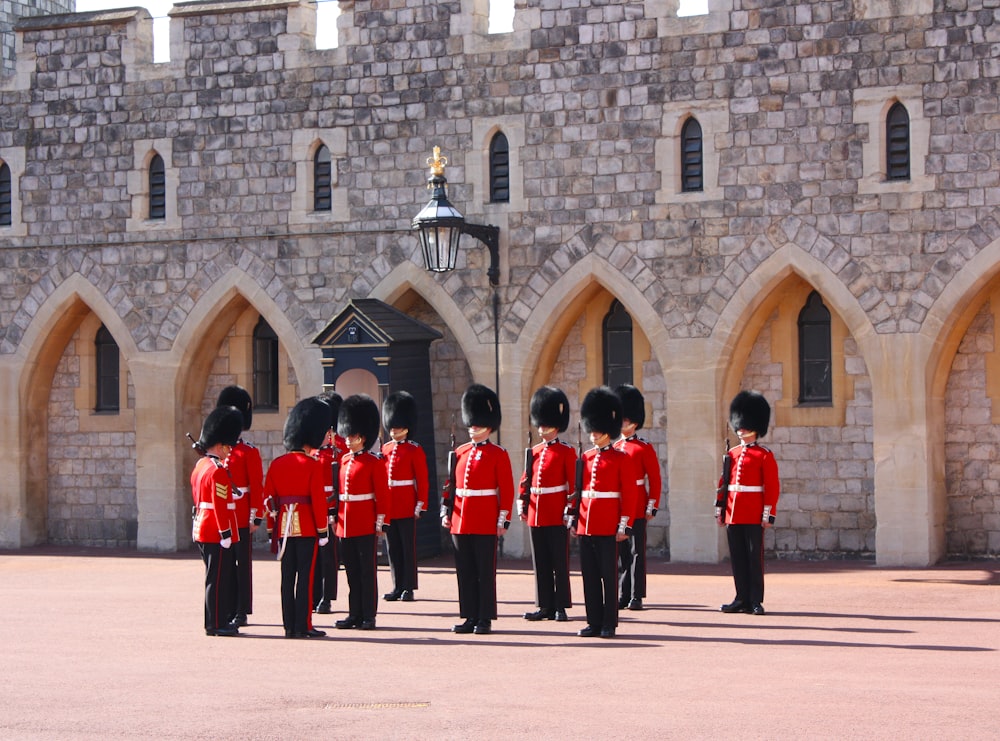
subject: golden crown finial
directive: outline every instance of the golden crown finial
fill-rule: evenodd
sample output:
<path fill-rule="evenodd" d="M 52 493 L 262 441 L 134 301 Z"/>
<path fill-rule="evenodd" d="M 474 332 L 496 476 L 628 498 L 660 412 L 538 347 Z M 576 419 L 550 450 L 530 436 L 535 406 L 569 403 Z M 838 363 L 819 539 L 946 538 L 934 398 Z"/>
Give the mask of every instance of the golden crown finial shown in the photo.
<path fill-rule="evenodd" d="M 433 156 L 426 159 L 426 163 L 430 168 L 430 173 L 432 177 L 440 177 L 444 175 L 444 168 L 448 161 L 447 158 L 441 155 L 441 150 L 439 146 L 433 146 Z"/>

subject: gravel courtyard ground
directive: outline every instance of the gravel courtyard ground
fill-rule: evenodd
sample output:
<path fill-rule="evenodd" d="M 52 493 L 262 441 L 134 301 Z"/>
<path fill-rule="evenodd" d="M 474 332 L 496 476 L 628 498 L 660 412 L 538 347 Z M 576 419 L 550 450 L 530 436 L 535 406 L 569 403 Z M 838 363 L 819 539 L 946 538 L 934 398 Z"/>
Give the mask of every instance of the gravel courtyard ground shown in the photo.
<path fill-rule="evenodd" d="M 334 615 L 316 616 L 316 626 L 329 631 L 326 639 L 286 640 L 281 629 L 277 565 L 266 550 L 255 552 L 255 612 L 240 638 L 207 637 L 201 628 L 202 566 L 195 551 L 161 556 L 115 551 L 47 547 L 0 553 L 0 629 L 3 635 L 1 737 L 5 739 L 470 739 L 666 739 L 975 739 L 1000 738 L 1000 562 L 960 563 L 925 569 L 881 569 L 863 562 L 810 563 L 769 562 L 765 616 L 723 615 L 717 608 L 733 596 L 727 565 L 684 565 L 652 560 L 645 611 L 624 611 L 614 640 L 578 638 L 575 631 L 584 626 L 581 583 L 574 563 L 574 606 L 568 623 L 529 623 L 520 617 L 534 605 L 529 561 L 500 560 L 500 617 L 491 636 L 455 635 L 449 630 L 457 620 L 457 586 L 449 557 L 422 563 L 416 602 L 380 603 L 376 632 L 332 629 L 347 604 L 344 573 Z M 380 595 L 392 586 L 385 567 L 379 567 Z"/>

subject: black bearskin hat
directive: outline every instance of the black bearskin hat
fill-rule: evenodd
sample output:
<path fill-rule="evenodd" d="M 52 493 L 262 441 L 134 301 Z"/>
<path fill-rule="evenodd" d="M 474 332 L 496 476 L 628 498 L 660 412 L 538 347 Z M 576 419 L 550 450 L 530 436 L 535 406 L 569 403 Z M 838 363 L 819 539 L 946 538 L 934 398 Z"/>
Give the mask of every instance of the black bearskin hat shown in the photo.
<path fill-rule="evenodd" d="M 561 389 L 551 386 L 543 386 L 535 391 L 530 402 L 530 422 L 533 427 L 555 427 L 561 432 L 565 432 L 569 424 L 570 413 L 568 400 L 565 394 Z"/>
<path fill-rule="evenodd" d="M 379 409 L 375 401 L 365 394 L 350 395 L 342 402 L 338 417 L 337 430 L 339 435 L 345 439 L 353 435 L 360 435 L 364 440 L 364 449 L 370 448 L 376 441 L 379 435 L 380 425 Z"/>
<path fill-rule="evenodd" d="M 480 384 L 471 384 L 464 393 L 461 400 L 462 418 L 464 427 L 485 427 L 495 430 L 499 429 L 501 422 L 501 412 L 499 400 L 496 394 L 492 389 Z"/>
<path fill-rule="evenodd" d="M 637 430 L 643 427 L 645 419 L 645 404 L 643 395 L 638 388 L 629 384 L 622 384 L 615 389 L 615 392 L 622 401 L 623 411 L 623 418 L 628 420 L 635 424 Z"/>
<path fill-rule="evenodd" d="M 296 404 L 288 415 L 283 430 L 284 445 L 287 451 L 302 450 L 307 446 L 313 448 L 321 448 L 330 426 L 330 408 L 327 403 L 314 396 L 303 399 Z"/>
<path fill-rule="evenodd" d="M 235 407 L 242 413 L 243 419 L 243 425 L 242 430 L 249 430 L 252 424 L 253 406 L 252 398 L 247 390 L 238 385 L 230 385 L 222 389 L 219 395 L 216 406 L 230 406 Z"/>
<path fill-rule="evenodd" d="M 239 409 L 231 406 L 219 406 L 214 409 L 204 421 L 197 445 L 203 451 L 219 444 L 234 446 L 239 441 L 243 426 L 243 416 Z"/>
<path fill-rule="evenodd" d="M 588 433 L 595 432 L 607 434 L 614 440 L 620 436 L 623 415 L 621 399 L 608 386 L 601 386 L 593 389 L 587 393 L 581 405 L 580 414 L 584 431 Z"/>
<path fill-rule="evenodd" d="M 342 397 L 338 394 L 332 391 L 324 391 L 316 397 L 327 405 L 330 410 L 329 429 L 336 429 L 340 409 L 342 402 Z"/>
<path fill-rule="evenodd" d="M 730 425 L 734 431 L 741 429 L 751 430 L 757 433 L 759 439 L 767 433 L 771 410 L 770 405 L 762 394 L 756 391 L 741 391 L 733 399 L 730 406 Z"/>
<path fill-rule="evenodd" d="M 382 408 L 382 426 L 388 431 L 397 428 L 415 430 L 417 419 L 417 406 L 415 398 L 409 393 L 405 391 L 399 391 L 391 394 L 384 400 Z"/>

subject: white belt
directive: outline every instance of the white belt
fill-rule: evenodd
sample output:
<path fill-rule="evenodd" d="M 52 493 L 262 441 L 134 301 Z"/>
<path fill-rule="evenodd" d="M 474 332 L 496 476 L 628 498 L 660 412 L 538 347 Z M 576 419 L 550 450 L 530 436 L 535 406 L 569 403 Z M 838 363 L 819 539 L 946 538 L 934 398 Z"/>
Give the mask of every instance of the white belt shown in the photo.
<path fill-rule="evenodd" d="M 732 492 L 764 492 L 764 486 L 755 486 L 734 484 L 730 484 L 728 490 Z"/>
<path fill-rule="evenodd" d="M 583 498 L 592 499 L 620 499 L 621 493 L 616 491 L 614 492 L 608 492 L 589 490 L 585 490 L 581 493 Z"/>
<path fill-rule="evenodd" d="M 369 493 L 367 494 L 341 494 L 339 498 L 342 502 L 363 501 L 374 500 L 374 494 Z"/>
<path fill-rule="evenodd" d="M 498 489 L 456 489 L 456 496 L 466 497 L 485 496 L 497 496 L 499 492 Z"/>
<path fill-rule="evenodd" d="M 243 495 L 245 495 L 250 492 L 250 491 L 249 487 L 236 487 L 239 492 Z"/>
<path fill-rule="evenodd" d="M 389 487 L 410 486 L 415 485 L 415 480 L 392 480 L 390 479 L 388 483 Z"/>
<path fill-rule="evenodd" d="M 530 493 L 539 495 L 564 492 L 568 491 L 568 484 L 563 484 L 559 486 L 545 487 L 530 487 Z"/>
<path fill-rule="evenodd" d="M 202 510 L 214 510 L 215 508 L 214 503 L 206 502 L 199 502 L 198 508 Z M 235 503 L 227 503 L 227 509 L 233 510 L 237 509 Z"/>

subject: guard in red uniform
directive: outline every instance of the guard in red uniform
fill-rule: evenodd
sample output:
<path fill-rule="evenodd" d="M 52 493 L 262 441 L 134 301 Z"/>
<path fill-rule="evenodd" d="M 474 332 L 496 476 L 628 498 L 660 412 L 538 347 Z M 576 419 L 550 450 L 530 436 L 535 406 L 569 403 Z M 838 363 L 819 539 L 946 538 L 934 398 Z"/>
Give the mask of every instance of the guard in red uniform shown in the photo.
<path fill-rule="evenodd" d="M 417 417 L 417 403 L 409 392 L 401 391 L 389 395 L 384 401 L 382 409 L 382 421 L 391 438 L 381 449 L 388 476 L 389 496 L 388 512 L 391 523 L 385 530 L 389 563 L 393 578 L 393 590 L 383 596 L 388 601 L 413 601 L 418 582 L 416 543 L 416 520 L 427 507 L 429 483 L 426 456 L 421 446 L 408 438 L 410 430 L 415 429 Z"/>
<path fill-rule="evenodd" d="M 229 612 L 232 603 L 233 547 L 240 537 L 236 522 L 232 483 L 223 463 L 236 445 L 242 429 L 243 419 L 239 410 L 233 407 L 217 407 L 205 420 L 198 440 L 193 447 L 202 454 L 191 475 L 193 517 L 192 538 L 198 545 L 205 567 L 204 628 L 208 636 L 238 636 L 238 627 L 229 622 Z"/>
<path fill-rule="evenodd" d="M 260 451 L 241 437 L 225 462 L 233 483 L 239 541 L 234 547 L 234 605 L 230 621 L 239 626 L 247 626 L 247 616 L 252 613 L 252 534 L 264 523 L 263 488 L 263 467 Z M 238 408 L 243 416 L 243 434 L 250 429 L 252 424 L 253 404 L 249 393 L 237 384 L 223 388 L 218 397 L 217 406 L 230 406 Z"/>
<path fill-rule="evenodd" d="M 647 520 L 655 517 L 659 506 L 661 490 L 661 474 L 659 462 L 654 448 L 650 442 L 638 436 L 636 432 L 643 427 L 645 419 L 645 404 L 643 395 L 635 386 L 624 384 L 614 389 L 623 404 L 622 437 L 615 442 L 614 447 L 626 453 L 633 460 L 637 473 L 637 484 L 639 491 L 631 536 L 619 544 L 619 609 L 642 610 L 646 591 L 646 564 Z"/>
<path fill-rule="evenodd" d="M 348 616 L 336 622 L 337 629 L 373 630 L 376 626 L 377 598 L 377 561 L 376 540 L 388 518 L 388 483 L 385 465 L 382 458 L 368 449 L 377 442 L 380 426 L 378 405 L 367 395 L 352 395 L 343 400 L 338 417 L 338 432 L 346 441 L 349 451 L 340 459 L 339 510 L 336 528 L 340 551 L 348 582 Z"/>
<path fill-rule="evenodd" d="M 317 545 L 325 545 L 329 538 L 323 469 L 316 456 L 329 429 L 329 407 L 314 396 L 299 401 L 289 414 L 284 427 L 284 446 L 288 452 L 274 460 L 269 467 L 265 481 L 264 496 L 269 505 L 268 529 L 272 536 L 272 548 L 281 562 L 281 596 L 283 624 L 286 638 L 313 638 L 325 636 L 324 632 L 313 628 L 311 619 L 313 570 L 316 558 Z"/>
<path fill-rule="evenodd" d="M 342 399 L 337 393 L 325 392 L 317 397 L 330 407 L 330 427 L 317 456 L 323 469 L 324 487 L 328 504 L 328 527 L 334 532 L 336 521 L 338 497 L 335 488 L 335 481 L 339 483 L 339 472 L 340 458 L 347 450 L 346 441 L 335 433 L 336 424 Z M 315 612 L 321 614 L 330 614 L 332 610 L 332 603 L 337 597 L 339 557 L 336 539 L 331 537 L 326 544 L 318 548 L 317 563 L 314 571 L 313 598 L 316 602 Z"/>
<path fill-rule="evenodd" d="M 577 528 L 580 544 L 580 560 L 588 625 L 579 631 L 579 636 L 609 638 L 615 637 L 618 621 L 617 543 L 627 540 L 634 522 L 638 498 L 637 473 L 631 458 L 613 447 L 612 442 L 620 435 L 623 414 L 621 400 L 610 388 L 603 386 L 589 391 L 581 404 L 581 419 L 594 447 L 584 453 L 584 473 Z"/>
<path fill-rule="evenodd" d="M 549 620 L 568 621 L 566 609 L 572 605 L 569 572 L 569 534 L 564 522 L 564 515 L 574 484 L 577 453 L 573 447 L 559 440 L 558 435 L 567 429 L 569 422 L 569 402 L 562 389 L 546 386 L 535 391 L 530 402 L 530 424 L 536 428 L 543 441 L 531 448 L 530 469 L 525 469 L 520 482 L 520 495 L 517 503 L 520 518 L 528 524 L 535 578 L 537 611 L 524 613 L 524 619 L 531 621 Z"/>
<path fill-rule="evenodd" d="M 770 406 L 764 396 L 755 391 L 740 391 L 730 404 L 730 425 L 740 439 L 740 444 L 727 452 L 731 462 L 730 476 L 724 510 L 720 504 L 716 506 L 716 520 L 726 528 L 736 595 L 734 600 L 720 608 L 725 613 L 743 612 L 763 616 L 764 578 L 763 530 L 773 524 L 780 492 L 779 472 L 773 453 L 757 441 L 767 433 L 770 416 Z"/>
<path fill-rule="evenodd" d="M 454 486 L 454 496 L 446 503 L 442 525 L 450 530 L 454 547 L 461 616 L 465 621 L 452 627 L 454 633 L 490 634 L 492 620 L 497 619 L 496 556 L 498 539 L 509 526 L 514 497 L 513 473 L 509 457 L 505 449 L 489 441 L 489 435 L 501 425 L 501 411 L 498 397 L 494 391 L 480 384 L 473 384 L 464 392 L 461 403 L 463 424 L 467 427 L 471 442 L 459 446 L 455 452 L 454 480 L 448 483 Z"/>

